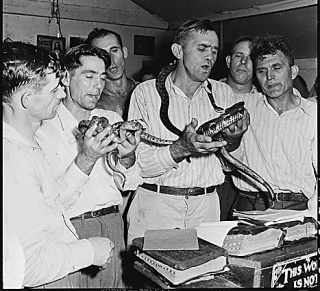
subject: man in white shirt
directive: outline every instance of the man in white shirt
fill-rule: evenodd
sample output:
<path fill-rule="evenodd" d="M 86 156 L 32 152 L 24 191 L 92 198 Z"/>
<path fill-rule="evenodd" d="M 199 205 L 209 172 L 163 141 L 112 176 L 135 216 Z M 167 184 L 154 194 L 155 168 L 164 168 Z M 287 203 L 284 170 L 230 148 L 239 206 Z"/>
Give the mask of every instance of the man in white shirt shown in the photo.
<path fill-rule="evenodd" d="M 59 106 L 56 117 L 49 121 L 44 122 L 37 132 L 37 141 L 43 148 L 55 177 L 64 177 L 69 175 L 70 168 L 76 163 L 80 164 L 78 169 L 88 176 L 88 181 L 83 185 L 79 185 L 71 196 L 58 197 L 63 203 L 66 211 L 80 238 L 87 238 L 93 236 L 108 237 L 114 244 L 114 255 L 108 268 L 102 270 L 92 267 L 82 271 L 82 279 L 87 283 L 83 284 L 89 288 L 117 288 L 124 287 L 122 279 L 122 264 L 121 253 L 125 251 L 123 220 L 118 206 L 123 203 L 119 189 L 123 182 L 121 176 L 110 168 L 106 163 L 106 153 L 116 149 L 119 158 L 118 169 L 126 175 L 128 181 L 136 175 L 134 164 L 135 160 L 135 149 L 140 140 L 140 126 L 136 125 L 132 128 L 129 122 L 124 122 L 120 128 L 120 138 L 113 133 L 107 137 L 101 136 L 102 140 L 96 143 L 92 136 L 91 127 L 84 136 L 84 141 L 91 140 L 91 148 L 83 148 L 83 140 L 75 138 L 78 133 L 77 128 L 80 121 L 90 119 L 95 116 L 108 118 L 110 125 L 122 120 L 120 115 L 115 112 L 95 109 L 104 87 L 107 69 L 110 64 L 110 57 L 106 51 L 84 44 L 68 50 L 64 58 L 67 74 L 63 81 L 67 96 Z M 92 125 L 93 131 L 98 125 Z M 135 131 L 127 131 L 126 129 L 134 129 Z M 116 163 L 115 158 L 111 162 Z"/>
<path fill-rule="evenodd" d="M 23 249 L 25 260 L 23 286 L 28 287 L 55 288 L 82 288 L 79 269 L 94 265 L 103 268 L 109 263 L 113 250 L 113 244 L 108 238 L 94 237 L 79 240 L 75 230 L 62 206 L 57 200 L 60 195 L 69 195 L 76 184 L 83 185 L 87 180 L 86 176 L 73 169 L 72 179 L 55 180 L 42 151 L 35 139 L 35 132 L 43 121 L 53 118 L 62 99 L 66 96 L 60 84 L 62 69 L 56 55 L 50 55 L 45 49 L 21 42 L 3 42 L 2 49 L 3 83 L 2 87 L 3 93 L 3 224 L 11 230 L 17 237 Z"/>
<path fill-rule="evenodd" d="M 243 138 L 240 147 L 243 153 L 242 158 L 244 163 L 261 175 L 271 186 L 276 195 L 275 201 L 271 201 L 264 187 L 245 175 L 240 175 L 234 178 L 234 183 L 239 190 L 240 196 L 235 206 L 236 210 L 264 210 L 270 206 L 276 209 L 285 209 L 302 210 L 309 209 L 311 217 L 317 218 L 317 181 L 318 177 L 317 168 L 317 104 L 301 97 L 298 91 L 293 88 L 293 80 L 298 74 L 298 68 L 294 63 L 292 48 L 282 37 L 273 34 L 254 38 L 252 43 L 251 56 L 254 63 L 256 76 L 264 94 L 238 94 L 239 100 L 245 101 L 246 107 L 250 113 L 250 126 Z"/>

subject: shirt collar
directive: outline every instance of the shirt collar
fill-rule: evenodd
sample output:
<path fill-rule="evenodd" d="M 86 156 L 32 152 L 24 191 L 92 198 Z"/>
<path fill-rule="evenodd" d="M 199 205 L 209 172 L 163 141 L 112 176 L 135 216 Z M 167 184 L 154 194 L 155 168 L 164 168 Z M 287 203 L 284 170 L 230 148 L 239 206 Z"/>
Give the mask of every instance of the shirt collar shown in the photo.
<path fill-rule="evenodd" d="M 171 90 L 176 94 L 181 95 L 187 97 L 185 93 L 177 86 L 173 83 L 171 76 L 172 76 L 172 71 L 168 76 L 166 80 L 166 82 L 169 86 L 169 87 L 170 92 Z M 210 92 L 209 91 L 206 86 L 208 81 L 207 79 L 206 81 L 202 82 L 200 86 L 199 86 L 194 94 L 194 95 L 198 93 L 200 90 L 205 89 L 206 92 Z"/>
<path fill-rule="evenodd" d="M 299 97 L 300 101 L 300 103 L 298 107 L 297 105 L 297 109 L 301 109 L 302 112 L 308 115 L 309 115 L 313 114 L 311 113 L 309 104 L 301 95 L 299 91 L 295 88 L 293 88 L 293 93 Z M 263 94 L 263 100 L 266 105 L 267 106 L 271 106 L 268 102 L 265 94 Z"/>
<path fill-rule="evenodd" d="M 32 148 L 36 147 L 37 148 L 39 147 L 36 142 L 27 138 L 22 136 L 17 130 L 7 123 L 3 121 L 3 139 L 5 139 L 12 143 L 18 143 L 24 146 Z"/>

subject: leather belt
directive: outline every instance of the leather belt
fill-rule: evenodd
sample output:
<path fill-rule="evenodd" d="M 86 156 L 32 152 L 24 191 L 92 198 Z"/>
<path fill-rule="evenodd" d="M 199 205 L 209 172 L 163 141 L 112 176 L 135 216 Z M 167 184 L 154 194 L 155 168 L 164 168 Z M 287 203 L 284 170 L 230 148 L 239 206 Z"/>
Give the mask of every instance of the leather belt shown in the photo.
<path fill-rule="evenodd" d="M 102 216 L 113 213 L 117 213 L 119 212 L 119 208 L 118 205 L 114 205 L 109 207 L 100 209 L 95 211 L 90 211 L 78 216 L 72 218 L 69 220 L 84 219 L 93 218 Z"/>
<path fill-rule="evenodd" d="M 184 188 L 172 187 L 166 186 L 162 186 L 154 184 L 143 183 L 140 187 L 151 191 L 158 192 L 164 194 L 175 195 L 192 196 L 196 196 L 203 195 L 207 193 L 213 193 L 216 188 L 216 186 L 204 187 L 205 188 L 200 187 Z"/>
<path fill-rule="evenodd" d="M 275 201 L 280 202 L 291 202 L 289 201 L 303 202 L 308 201 L 308 198 L 301 192 L 296 193 L 292 192 L 282 192 L 278 193 L 275 193 Z M 243 191 L 239 191 L 239 193 L 241 196 L 252 197 L 252 199 L 260 198 L 265 197 L 269 197 L 269 196 L 268 192 L 257 192 Z"/>

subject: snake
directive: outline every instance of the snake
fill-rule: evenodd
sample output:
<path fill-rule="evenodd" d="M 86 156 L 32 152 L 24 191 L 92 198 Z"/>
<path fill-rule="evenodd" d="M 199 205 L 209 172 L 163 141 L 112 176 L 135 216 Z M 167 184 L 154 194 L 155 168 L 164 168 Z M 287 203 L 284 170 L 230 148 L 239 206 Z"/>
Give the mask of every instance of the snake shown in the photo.
<path fill-rule="evenodd" d="M 224 110 L 224 112 L 217 117 L 206 122 L 199 126 L 196 132 L 209 137 L 214 141 L 222 141 L 223 139 L 221 131 L 225 129 L 239 120 L 244 117 L 245 113 L 244 101 L 241 101 Z M 158 92 L 162 99 L 160 110 L 160 118 L 162 121 L 171 131 L 180 136 L 182 132 L 172 124 L 168 117 L 169 100 L 167 91 L 164 84 L 167 76 L 176 67 L 170 64 L 161 70 L 156 80 L 156 87 Z M 225 147 L 222 147 L 215 153 L 224 157 L 235 169 L 244 173 L 265 187 L 270 196 L 272 202 L 276 198 L 273 190 L 269 183 L 266 181 L 257 173 L 252 169 L 234 157 L 227 151 Z M 83 138 L 85 133 L 93 124 L 97 124 L 97 127 L 93 135 L 94 136 L 103 130 L 106 126 L 110 125 L 111 127 L 110 133 L 114 133 L 118 136 L 121 125 L 125 122 L 117 122 L 111 125 L 106 117 L 101 117 L 93 116 L 91 120 L 81 120 L 78 126 L 80 133 L 76 138 Z M 137 126 L 142 129 L 141 138 L 147 142 L 161 146 L 171 145 L 177 140 L 167 140 L 156 137 L 146 132 L 147 126 L 146 122 L 142 119 L 127 120 L 127 124 L 132 125 L 132 130 L 136 130 Z M 125 175 L 122 173 L 113 165 L 111 157 L 112 152 L 106 153 L 106 160 L 109 167 L 114 171 L 122 175 L 124 184 L 126 180 Z M 216 106 L 218 108 L 214 108 L 217 112 L 221 112 L 220 107 Z"/>

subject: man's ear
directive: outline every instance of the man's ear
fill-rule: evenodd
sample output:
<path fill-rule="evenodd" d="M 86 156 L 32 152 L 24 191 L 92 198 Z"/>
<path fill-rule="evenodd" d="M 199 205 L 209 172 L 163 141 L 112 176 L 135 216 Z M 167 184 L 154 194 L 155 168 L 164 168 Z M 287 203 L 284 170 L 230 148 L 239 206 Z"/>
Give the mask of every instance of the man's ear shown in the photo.
<path fill-rule="evenodd" d="M 297 65 L 292 65 L 294 66 L 291 66 L 292 79 L 295 79 L 297 76 L 299 72 L 299 69 Z"/>
<path fill-rule="evenodd" d="M 122 49 L 123 51 L 124 58 L 125 60 L 128 56 L 128 51 L 127 47 L 123 47 Z"/>
<path fill-rule="evenodd" d="M 21 96 L 21 104 L 23 108 L 28 109 L 29 104 L 32 96 L 31 97 L 32 93 L 28 90 L 24 92 L 23 92 Z"/>
<path fill-rule="evenodd" d="M 171 45 L 171 49 L 173 54 L 178 60 L 182 58 L 183 54 L 183 51 L 182 46 L 176 43 L 174 43 Z"/>
<path fill-rule="evenodd" d="M 230 55 L 227 55 L 226 58 L 226 65 L 228 69 L 230 69 L 231 59 Z"/>
<path fill-rule="evenodd" d="M 69 87 L 70 81 L 70 75 L 69 71 L 66 71 L 64 75 L 61 79 L 61 82 L 64 86 Z"/>

